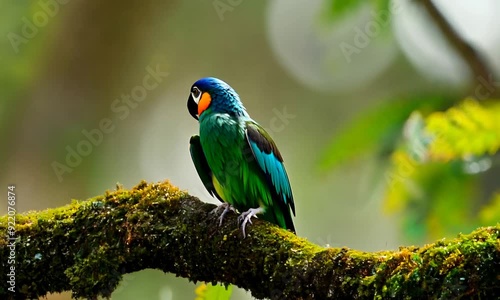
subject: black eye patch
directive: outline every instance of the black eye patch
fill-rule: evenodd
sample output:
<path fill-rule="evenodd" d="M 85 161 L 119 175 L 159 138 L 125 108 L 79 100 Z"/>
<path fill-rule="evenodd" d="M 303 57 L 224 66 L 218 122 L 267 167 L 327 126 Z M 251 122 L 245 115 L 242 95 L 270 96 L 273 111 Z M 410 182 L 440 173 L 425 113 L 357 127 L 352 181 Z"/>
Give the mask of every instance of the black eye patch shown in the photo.
<path fill-rule="evenodd" d="M 193 87 L 191 91 L 193 95 L 193 97 L 198 98 L 199 98 L 199 97 L 201 93 L 201 92 L 197 87 Z"/>

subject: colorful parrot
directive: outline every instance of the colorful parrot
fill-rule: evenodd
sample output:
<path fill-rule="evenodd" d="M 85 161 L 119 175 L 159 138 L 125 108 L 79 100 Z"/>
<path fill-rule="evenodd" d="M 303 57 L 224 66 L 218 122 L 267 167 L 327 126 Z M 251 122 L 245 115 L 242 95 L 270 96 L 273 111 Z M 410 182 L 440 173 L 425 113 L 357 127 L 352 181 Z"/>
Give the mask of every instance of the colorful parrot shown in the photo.
<path fill-rule="evenodd" d="M 296 233 L 290 210 L 295 214 L 294 201 L 290 184 L 280 152 L 267 132 L 249 116 L 238 95 L 233 88 L 223 81 L 212 77 L 207 77 L 197 81 L 192 85 L 187 105 L 191 115 L 199 121 L 199 135 L 192 136 L 190 140 L 190 151 L 192 159 L 199 176 L 209 193 L 224 203 L 216 209 L 225 208 L 219 218 L 221 224 L 226 213 L 230 210 L 242 212 L 238 219 L 241 224 L 244 238 L 247 223 L 252 223 L 251 218 L 261 214 L 263 219 Z"/>

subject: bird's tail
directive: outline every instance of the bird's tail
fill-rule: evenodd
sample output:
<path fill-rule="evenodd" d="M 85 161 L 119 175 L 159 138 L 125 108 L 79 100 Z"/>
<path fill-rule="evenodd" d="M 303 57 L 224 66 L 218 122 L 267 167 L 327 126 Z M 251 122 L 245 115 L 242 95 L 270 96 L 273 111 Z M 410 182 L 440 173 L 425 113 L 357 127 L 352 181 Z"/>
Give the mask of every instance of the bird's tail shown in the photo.
<path fill-rule="evenodd" d="M 282 228 L 289 230 L 296 234 L 296 232 L 289 207 L 285 206 L 286 207 L 271 207 L 267 209 L 263 215 L 263 219 L 279 226 Z"/>

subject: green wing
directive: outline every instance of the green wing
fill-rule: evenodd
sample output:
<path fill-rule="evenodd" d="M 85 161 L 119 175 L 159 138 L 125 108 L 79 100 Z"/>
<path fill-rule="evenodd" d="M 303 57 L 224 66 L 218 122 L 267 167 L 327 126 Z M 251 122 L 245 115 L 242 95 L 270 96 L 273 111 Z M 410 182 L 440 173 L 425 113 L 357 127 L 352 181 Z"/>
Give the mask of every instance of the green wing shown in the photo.
<path fill-rule="evenodd" d="M 223 200 L 217 192 L 215 188 L 212 180 L 213 176 L 200 143 L 200 137 L 197 135 L 193 135 L 190 140 L 190 154 L 198 174 L 204 185 L 209 193 L 213 196 L 217 197 L 220 201 L 224 202 Z"/>

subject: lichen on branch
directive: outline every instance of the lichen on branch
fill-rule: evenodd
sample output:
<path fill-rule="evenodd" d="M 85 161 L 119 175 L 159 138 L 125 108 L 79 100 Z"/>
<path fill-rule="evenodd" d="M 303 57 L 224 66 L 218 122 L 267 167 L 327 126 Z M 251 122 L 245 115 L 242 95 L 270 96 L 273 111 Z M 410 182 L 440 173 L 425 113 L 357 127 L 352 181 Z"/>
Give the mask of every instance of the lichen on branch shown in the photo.
<path fill-rule="evenodd" d="M 219 228 L 213 205 L 204 203 L 166 182 L 151 184 L 142 182 L 131 190 L 120 189 L 83 201 L 76 201 L 64 207 L 36 212 L 30 212 L 16 216 L 16 293 L 9 292 L 6 280 L 2 280 L 0 286 L 0 298 L 36 298 L 51 293 L 71 290 L 74 296 L 94 299 L 100 296 L 109 297 L 125 274 L 149 268 L 159 269 L 195 281 L 220 282 L 235 285 L 249 290 L 255 298 L 287 299 L 383 299 L 387 298 L 406 299 L 480 297 L 485 300 L 500 296 L 500 225 L 480 228 L 470 234 L 420 247 L 401 247 L 396 251 L 386 251 L 371 253 L 344 248 L 323 248 L 265 221 L 256 220 L 248 229 L 248 236 L 243 238 L 237 226 L 235 213 L 228 214 L 223 225 Z M 10 252 L 7 239 L 3 234 L 0 240 L 1 274 L 7 274 L 9 266 L 6 259 Z M 0 218 L 0 230 L 6 233 L 7 215 Z"/>

